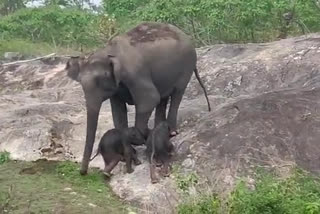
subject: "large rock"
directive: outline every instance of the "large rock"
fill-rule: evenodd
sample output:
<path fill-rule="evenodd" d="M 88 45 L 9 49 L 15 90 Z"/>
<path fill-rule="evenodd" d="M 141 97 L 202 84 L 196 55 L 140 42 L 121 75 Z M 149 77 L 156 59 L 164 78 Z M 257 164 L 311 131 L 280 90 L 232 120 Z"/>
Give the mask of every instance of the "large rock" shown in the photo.
<path fill-rule="evenodd" d="M 320 133 L 320 44 L 320 34 L 313 34 L 306 37 L 292 38 L 265 44 L 227 45 L 217 45 L 198 49 L 200 75 L 208 89 L 213 110 L 208 112 L 202 90 L 194 76 L 186 91 L 179 113 L 180 134 L 172 139 L 176 147 L 175 164 L 181 167 L 180 174 L 194 172 L 199 175 L 199 182 L 191 192 L 204 191 L 217 191 L 222 193 L 231 189 L 239 175 L 252 175 L 255 166 L 274 168 L 285 174 L 291 166 L 297 165 L 315 173 L 319 173 Z M 0 150 L 10 151 L 14 159 L 33 160 L 41 158 L 81 161 L 85 140 L 86 118 L 83 93 L 79 84 L 67 78 L 64 69 L 64 63 L 49 65 L 43 62 L 31 62 L 33 63 L 0 67 Z M 175 206 L 181 198 L 174 175 L 162 180 L 159 184 L 151 185 L 149 177 L 149 170 L 143 146 L 138 148 L 139 158 L 143 160 L 143 164 L 136 167 L 133 174 L 124 174 L 124 164 L 119 164 L 110 183 L 115 193 L 124 199 L 138 206 L 141 211 L 151 211 L 155 213 L 167 213 L 174 212 Z M 109 103 L 106 101 L 101 110 L 96 143 L 105 131 L 113 127 Z M 104 167 L 100 155 L 92 162 L 90 166 Z M 131 126 L 134 121 L 134 107 L 129 107 L 129 119 Z"/>

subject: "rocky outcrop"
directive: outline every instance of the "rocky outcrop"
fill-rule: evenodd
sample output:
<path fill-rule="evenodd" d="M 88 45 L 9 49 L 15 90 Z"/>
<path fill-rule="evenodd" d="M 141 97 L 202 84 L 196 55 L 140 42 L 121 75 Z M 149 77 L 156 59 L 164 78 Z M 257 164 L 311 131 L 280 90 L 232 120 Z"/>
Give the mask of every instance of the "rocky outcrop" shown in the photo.
<path fill-rule="evenodd" d="M 283 174 L 287 173 L 291 166 L 297 165 L 315 173 L 319 173 L 320 130 L 320 33 L 262 44 L 223 44 L 198 49 L 198 63 L 200 75 L 208 90 L 213 111 L 208 112 L 202 89 L 193 76 L 182 102 L 179 114 L 180 134 L 172 140 L 176 146 L 175 165 L 180 167 L 180 174 L 195 173 L 199 176 L 198 183 L 192 192 L 208 190 L 222 193 L 232 188 L 237 177 L 244 175 L 250 178 L 256 166 L 276 169 Z M 66 77 L 63 62 L 47 63 L 38 61 L 25 64 L 0 67 L 0 150 L 8 150 L 14 159 L 33 160 L 41 158 L 80 161 L 85 141 L 86 116 L 83 93 L 80 85 Z M 144 153 L 144 147 L 140 146 L 138 152 L 143 164 L 135 167 L 134 173 L 125 175 L 123 164 L 119 164 L 110 183 L 115 193 L 124 199 L 138 206 L 141 211 L 152 211 L 156 213 L 170 213 L 182 197 L 176 183 L 176 173 L 157 184 L 151 185 L 149 177 L 149 170 Z M 96 143 L 105 131 L 113 127 L 109 103 L 107 100 L 101 110 Z M 97 157 L 90 166 L 103 167 L 101 157 Z M 129 120 L 132 126 L 134 120 L 134 108 L 129 106 Z"/>

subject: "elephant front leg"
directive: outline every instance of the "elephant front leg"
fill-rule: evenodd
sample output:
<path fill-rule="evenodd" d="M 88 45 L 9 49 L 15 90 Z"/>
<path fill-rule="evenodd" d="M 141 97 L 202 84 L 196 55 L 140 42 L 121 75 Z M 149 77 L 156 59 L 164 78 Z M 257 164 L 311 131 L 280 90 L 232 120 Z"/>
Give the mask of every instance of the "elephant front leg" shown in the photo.
<path fill-rule="evenodd" d="M 166 113 L 167 105 L 169 97 L 165 97 L 167 98 L 162 98 L 159 105 L 157 105 L 155 114 L 155 118 L 154 127 L 156 127 L 161 121 L 165 121 L 166 119 Z"/>
<path fill-rule="evenodd" d="M 141 133 L 144 137 L 146 139 L 147 139 L 149 131 L 148 126 L 148 121 L 152 113 L 152 111 L 150 111 L 146 113 L 136 113 L 135 122 L 135 126 Z"/>
<path fill-rule="evenodd" d="M 146 140 L 149 131 L 148 126 L 148 122 L 153 110 L 160 102 L 160 95 L 158 91 L 150 78 L 149 71 L 141 73 L 145 73 L 145 76 L 139 76 L 139 77 L 132 75 L 126 84 L 128 87 L 134 101 L 136 113 L 135 118 L 135 127 L 142 133 Z"/>
<path fill-rule="evenodd" d="M 184 90 L 175 90 L 171 96 L 170 106 L 168 114 L 168 119 L 167 119 L 170 129 L 170 137 L 176 136 L 178 134 L 177 127 L 177 116 L 179 107 L 184 93 Z"/>
<path fill-rule="evenodd" d="M 80 172 L 81 176 L 87 174 L 90 157 L 92 153 L 93 146 L 95 139 L 95 137 L 97 126 L 99 114 L 102 102 L 100 99 L 91 99 L 88 97 L 86 97 L 87 118 L 87 124 L 86 141 Z"/>
<path fill-rule="evenodd" d="M 114 126 L 117 129 L 121 129 L 128 128 L 128 127 L 127 108 L 126 103 L 122 101 L 119 97 L 115 96 L 113 96 L 110 100 L 112 112 L 112 114 Z"/>

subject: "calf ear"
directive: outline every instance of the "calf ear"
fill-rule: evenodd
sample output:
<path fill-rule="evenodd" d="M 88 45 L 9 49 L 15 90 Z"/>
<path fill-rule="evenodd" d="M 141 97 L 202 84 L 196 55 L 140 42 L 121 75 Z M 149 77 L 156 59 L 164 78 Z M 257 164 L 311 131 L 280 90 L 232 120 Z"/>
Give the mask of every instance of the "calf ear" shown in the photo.
<path fill-rule="evenodd" d="M 72 57 L 67 61 L 65 69 L 67 72 L 67 76 L 76 81 L 79 82 L 78 76 L 79 76 L 80 71 L 83 58 L 79 57 Z"/>
<path fill-rule="evenodd" d="M 108 56 L 110 60 L 110 64 L 111 70 L 115 80 L 117 86 L 118 86 L 121 80 L 121 66 L 119 60 L 116 56 L 112 55 L 108 55 Z"/>

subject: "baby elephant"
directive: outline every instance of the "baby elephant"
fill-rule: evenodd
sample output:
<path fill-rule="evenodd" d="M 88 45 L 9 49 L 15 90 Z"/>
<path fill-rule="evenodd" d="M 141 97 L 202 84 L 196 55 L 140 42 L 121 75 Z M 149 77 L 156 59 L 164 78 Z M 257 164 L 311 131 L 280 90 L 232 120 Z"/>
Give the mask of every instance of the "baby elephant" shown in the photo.
<path fill-rule="evenodd" d="M 146 151 L 150 164 L 150 175 L 151 181 L 152 183 L 156 183 L 159 181 L 156 177 L 155 172 L 155 167 L 156 165 L 161 166 L 161 171 L 160 171 L 163 176 L 169 176 L 169 164 L 171 156 L 171 154 L 170 154 L 173 150 L 173 145 L 170 141 L 170 132 L 168 123 L 166 121 L 162 121 L 152 130 L 149 133 L 146 144 L 147 148 Z"/>
<path fill-rule="evenodd" d="M 138 145 L 144 144 L 145 142 L 144 136 L 134 127 L 130 127 L 132 128 L 128 128 L 121 130 L 117 129 L 113 129 L 109 130 L 105 133 L 101 139 L 98 147 L 97 152 L 90 160 L 91 161 L 99 154 L 101 154 L 103 158 L 105 164 L 104 173 L 106 176 L 110 176 L 110 173 L 113 169 L 118 163 L 119 161 L 126 162 L 127 173 L 133 173 L 132 164 L 132 160 L 136 166 L 137 165 L 142 164 L 137 157 L 136 151 L 131 144 Z"/>

